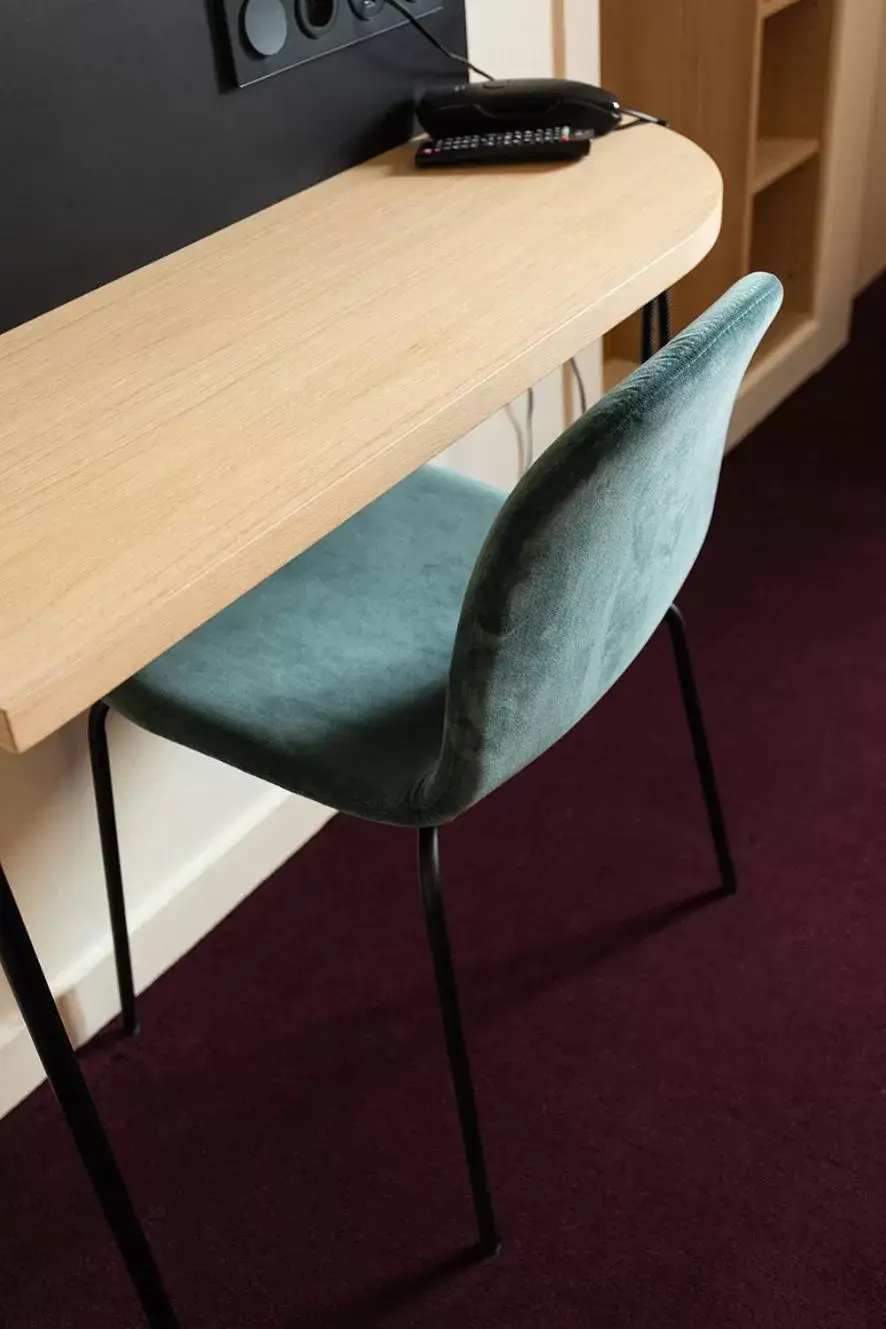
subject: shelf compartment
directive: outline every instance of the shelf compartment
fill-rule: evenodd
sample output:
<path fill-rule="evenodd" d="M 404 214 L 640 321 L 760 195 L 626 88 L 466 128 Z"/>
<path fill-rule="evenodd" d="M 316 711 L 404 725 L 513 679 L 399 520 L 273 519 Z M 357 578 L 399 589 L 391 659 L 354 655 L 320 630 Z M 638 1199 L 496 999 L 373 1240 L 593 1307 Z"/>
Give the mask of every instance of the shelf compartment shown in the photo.
<path fill-rule="evenodd" d="M 762 17 L 765 19 L 769 18 L 783 10 L 801 1 L 802 0 L 762 0 Z"/>
<path fill-rule="evenodd" d="M 783 307 L 758 354 L 764 356 L 785 338 L 813 319 L 817 253 L 819 201 L 821 179 L 820 158 L 815 155 L 761 192 L 754 199 L 751 262 L 752 269 L 773 272 L 782 282 L 785 292 Z"/>
<path fill-rule="evenodd" d="M 774 11 L 763 27 L 758 132 L 760 139 L 809 138 L 822 139 L 826 120 L 835 0 L 804 0 Z"/>
<path fill-rule="evenodd" d="M 756 149 L 753 179 L 753 193 L 758 194 L 815 156 L 820 151 L 820 143 L 817 138 L 805 137 L 768 137 L 759 139 Z"/>
<path fill-rule="evenodd" d="M 638 361 L 624 357 L 613 355 L 604 357 L 603 372 L 603 380 L 604 392 L 609 392 L 638 367 Z"/>
<path fill-rule="evenodd" d="M 754 358 L 755 367 L 779 350 L 787 343 L 801 338 L 811 332 L 815 325 L 812 315 L 784 307 L 779 313 L 763 339 Z"/>

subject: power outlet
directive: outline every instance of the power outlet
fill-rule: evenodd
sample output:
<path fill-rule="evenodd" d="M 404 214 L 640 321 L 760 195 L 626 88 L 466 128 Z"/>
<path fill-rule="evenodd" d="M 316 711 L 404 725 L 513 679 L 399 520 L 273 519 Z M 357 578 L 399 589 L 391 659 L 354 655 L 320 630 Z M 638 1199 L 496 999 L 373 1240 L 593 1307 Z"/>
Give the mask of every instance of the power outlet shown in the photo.
<path fill-rule="evenodd" d="M 221 0 L 237 86 L 243 87 L 407 24 L 402 14 L 383 0 Z M 445 0 L 405 0 L 418 18 L 444 9 Z"/>

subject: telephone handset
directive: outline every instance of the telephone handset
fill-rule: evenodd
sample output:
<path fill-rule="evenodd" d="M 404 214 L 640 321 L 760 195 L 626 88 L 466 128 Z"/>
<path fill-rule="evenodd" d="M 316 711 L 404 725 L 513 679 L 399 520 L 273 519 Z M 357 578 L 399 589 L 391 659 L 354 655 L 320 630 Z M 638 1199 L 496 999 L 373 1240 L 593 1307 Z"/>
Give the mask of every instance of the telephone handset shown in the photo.
<path fill-rule="evenodd" d="M 567 79 L 523 79 L 459 84 L 427 91 L 420 99 L 416 109 L 420 124 L 433 139 L 446 139 L 543 131 L 567 128 L 582 132 L 584 139 L 603 136 L 617 127 L 622 117 L 622 109 L 614 95 L 599 87 Z"/>

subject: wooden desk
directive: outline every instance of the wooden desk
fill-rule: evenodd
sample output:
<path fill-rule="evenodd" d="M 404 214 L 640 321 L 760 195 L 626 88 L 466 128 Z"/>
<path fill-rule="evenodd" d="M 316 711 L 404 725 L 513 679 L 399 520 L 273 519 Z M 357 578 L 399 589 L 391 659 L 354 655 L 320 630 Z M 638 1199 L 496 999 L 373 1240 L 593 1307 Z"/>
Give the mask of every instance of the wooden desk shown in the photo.
<path fill-rule="evenodd" d="M 666 131 L 647 126 L 605 139 L 576 167 L 417 174 L 407 148 L 375 159 L 0 337 L 0 746 L 19 752 L 50 734 L 144 664 L 693 268 L 714 244 L 721 216 L 721 181 L 714 163 L 692 143 Z"/>

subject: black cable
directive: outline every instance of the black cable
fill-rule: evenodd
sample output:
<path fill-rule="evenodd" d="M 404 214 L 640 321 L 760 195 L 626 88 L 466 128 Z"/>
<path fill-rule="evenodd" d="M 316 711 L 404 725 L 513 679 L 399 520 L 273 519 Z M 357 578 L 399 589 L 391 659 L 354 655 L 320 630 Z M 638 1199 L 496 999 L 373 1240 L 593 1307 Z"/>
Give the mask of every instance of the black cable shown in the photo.
<path fill-rule="evenodd" d="M 429 43 L 450 60 L 459 63 L 478 74 L 488 81 L 494 81 L 493 76 L 474 64 L 467 58 L 450 50 L 431 33 L 417 17 L 413 15 L 405 5 L 399 0 L 387 0 L 388 4 L 398 11 L 413 26 L 422 34 Z"/>
<path fill-rule="evenodd" d="M 668 120 L 647 113 L 630 109 L 622 109 L 622 115 L 631 118 L 623 121 L 615 127 L 614 133 L 649 123 L 658 125 L 662 127 L 668 127 Z"/>
<path fill-rule="evenodd" d="M 663 290 L 659 297 L 659 352 L 671 339 L 671 292 Z"/>
<path fill-rule="evenodd" d="M 649 359 L 671 339 L 671 316 L 670 293 L 665 291 L 644 306 L 642 313 L 641 362 L 644 363 Z"/>
<path fill-rule="evenodd" d="M 574 356 L 569 362 L 578 390 L 580 407 L 580 412 L 582 416 L 587 412 L 588 408 L 587 394 L 585 384 L 579 367 Z"/>
<path fill-rule="evenodd" d="M 644 363 L 652 357 L 655 351 L 654 338 L 654 327 L 656 308 L 656 301 L 645 304 L 642 311 L 641 351 L 640 356 L 641 363 Z"/>
<path fill-rule="evenodd" d="M 629 108 L 622 108 L 622 112 L 623 116 L 630 117 L 629 123 L 619 125 L 617 129 L 626 129 L 642 123 L 649 123 L 658 125 L 662 127 L 668 127 L 668 121 L 664 119 L 648 113 Z"/>

